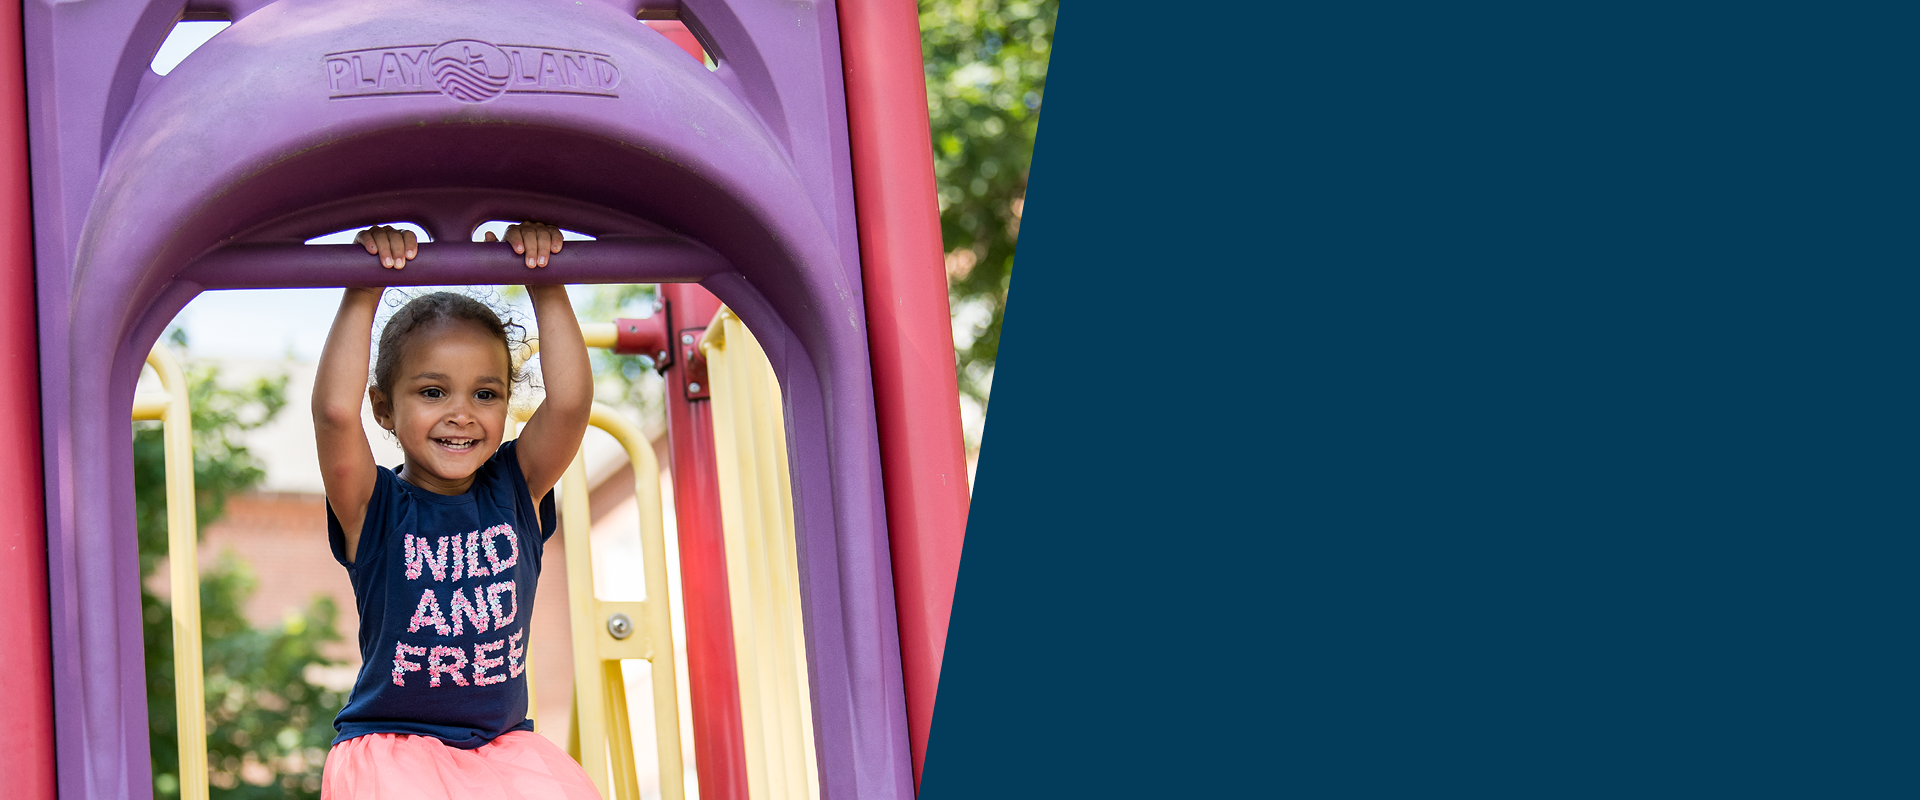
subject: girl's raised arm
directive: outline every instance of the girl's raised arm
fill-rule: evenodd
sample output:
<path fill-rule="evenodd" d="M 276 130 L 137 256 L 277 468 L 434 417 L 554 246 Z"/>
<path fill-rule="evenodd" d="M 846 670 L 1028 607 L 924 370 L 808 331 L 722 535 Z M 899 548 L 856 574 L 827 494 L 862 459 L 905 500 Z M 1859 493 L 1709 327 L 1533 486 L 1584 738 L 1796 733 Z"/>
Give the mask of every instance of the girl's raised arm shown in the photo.
<path fill-rule="evenodd" d="M 376 484 L 377 468 L 362 424 L 362 399 L 366 391 L 372 324 L 382 292 L 380 288 L 347 288 L 320 357 L 312 399 L 312 410 L 321 472 L 327 500 L 344 533 L 346 559 L 353 562 L 368 503 Z"/>
<path fill-rule="evenodd" d="M 362 399 L 367 390 L 373 320 L 383 288 L 347 288 L 323 349 L 311 402 L 320 465 L 327 501 L 344 532 L 346 559 L 354 562 L 366 509 L 376 484 L 377 470 L 361 419 Z M 401 269 L 419 253 L 415 233 L 376 225 L 360 233 L 355 241 L 391 269 Z"/>
<path fill-rule="evenodd" d="M 546 391 L 545 399 L 523 428 L 517 447 L 519 464 L 535 504 L 553 488 L 579 451 L 590 417 L 593 400 L 593 385 L 590 365 L 580 329 L 564 286 L 526 286 L 532 299 L 539 328 L 541 375 Z"/>
<path fill-rule="evenodd" d="M 367 501 L 372 498 L 372 486 L 380 473 L 372 460 L 372 447 L 367 447 L 367 428 L 361 427 L 361 397 L 367 396 L 367 360 L 372 350 L 372 316 L 380 305 L 380 288 L 350 288 L 340 299 L 340 311 L 334 314 L 334 326 L 326 334 L 326 347 L 321 348 L 321 367 L 313 379 L 313 436 L 321 452 L 321 483 L 326 489 L 326 500 L 346 537 L 348 560 L 359 550 L 359 532 L 367 517 Z M 377 224 L 353 237 L 353 242 L 380 258 L 380 264 L 387 269 L 403 269 L 421 250 L 413 232 Z"/>

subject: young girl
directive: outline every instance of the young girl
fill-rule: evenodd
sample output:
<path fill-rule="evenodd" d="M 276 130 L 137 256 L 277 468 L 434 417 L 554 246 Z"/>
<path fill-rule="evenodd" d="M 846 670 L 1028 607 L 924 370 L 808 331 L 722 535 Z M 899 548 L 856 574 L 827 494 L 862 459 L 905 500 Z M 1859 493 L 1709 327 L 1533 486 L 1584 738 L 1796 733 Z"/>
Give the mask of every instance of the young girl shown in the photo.
<path fill-rule="evenodd" d="M 516 371 L 506 325 L 486 306 L 461 294 L 437 293 L 415 298 L 393 316 L 382 332 L 371 388 L 366 381 L 372 324 L 381 289 L 347 288 L 322 354 L 312 400 L 333 554 L 349 571 L 360 616 L 359 642 L 364 663 L 347 703 L 334 722 L 338 733 L 325 765 L 322 797 L 328 800 L 551 798 L 599 800 L 595 787 L 576 763 L 531 729 L 525 673 L 530 621 L 543 546 L 557 522 L 551 490 L 580 448 L 593 400 L 588 358 L 567 296 L 562 286 L 528 286 L 541 332 L 541 373 L 547 396 L 515 441 L 501 443 Z M 558 229 L 533 223 L 510 227 L 504 239 L 534 269 L 562 250 Z M 406 458 L 397 472 L 375 464 L 361 422 L 361 394 L 365 390 L 379 424 L 396 436 Z M 376 226 L 357 239 L 388 268 L 399 269 L 418 254 L 413 234 Z"/>

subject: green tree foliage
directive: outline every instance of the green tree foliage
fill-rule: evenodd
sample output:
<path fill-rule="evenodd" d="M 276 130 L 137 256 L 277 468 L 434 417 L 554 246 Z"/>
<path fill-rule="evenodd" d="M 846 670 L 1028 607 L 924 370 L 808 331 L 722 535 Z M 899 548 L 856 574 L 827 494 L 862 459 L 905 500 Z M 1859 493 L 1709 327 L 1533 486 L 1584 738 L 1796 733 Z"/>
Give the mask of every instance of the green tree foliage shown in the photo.
<path fill-rule="evenodd" d="M 329 665 L 318 647 L 340 638 L 335 629 L 337 610 L 330 599 L 317 598 L 304 612 L 266 630 L 253 628 L 242 612 L 255 581 L 242 564 L 226 559 L 201 574 L 202 634 L 205 672 L 211 797 L 226 800 L 262 798 L 317 798 L 323 757 L 333 734 L 330 722 L 345 698 L 305 680 L 310 665 Z M 142 604 L 152 762 L 156 798 L 179 796 L 172 628 L 170 608 L 144 586 L 167 553 L 163 434 L 159 423 L 137 423 L 134 435 L 137 528 L 143 585 Z M 196 513 L 203 528 L 223 515 L 228 497 L 256 486 L 264 476 L 257 459 L 239 441 L 240 434 L 270 420 L 285 403 L 286 377 L 258 380 L 239 388 L 222 387 L 210 366 L 189 370 L 195 462 Z"/>
<path fill-rule="evenodd" d="M 961 390 L 985 408 L 1006 302 L 1057 9 L 1057 0 L 920 0 L 919 6 L 942 229 L 957 338 Z"/>
<path fill-rule="evenodd" d="M 617 354 L 608 349 L 594 348 L 589 350 L 596 382 L 595 397 L 597 401 L 630 409 L 642 420 L 664 419 L 663 380 L 653 369 L 654 359 L 645 356 Z M 641 318 L 653 315 L 657 292 L 655 285 L 608 285 L 596 287 L 592 293 L 575 301 L 578 318 L 584 322 L 609 322 L 617 318 Z"/>

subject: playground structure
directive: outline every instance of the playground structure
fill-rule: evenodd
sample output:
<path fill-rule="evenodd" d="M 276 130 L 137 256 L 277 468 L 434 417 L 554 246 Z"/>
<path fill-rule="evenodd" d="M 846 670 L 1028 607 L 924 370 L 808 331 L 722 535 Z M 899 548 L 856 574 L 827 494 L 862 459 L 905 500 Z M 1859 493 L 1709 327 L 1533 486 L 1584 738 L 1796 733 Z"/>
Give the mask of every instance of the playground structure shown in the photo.
<path fill-rule="evenodd" d="M 664 313 L 615 331 L 665 364 L 695 728 L 692 735 L 703 797 L 768 797 L 802 762 L 810 791 L 837 799 L 911 797 L 923 754 L 967 502 L 914 9 L 911 3 L 610 2 L 598 0 L 385 4 L 360 0 L 31 2 L 23 9 L 27 100 L 6 107 L 0 169 L 10 214 L 33 213 L 33 275 L 8 274 L 14 339 L 36 343 L 39 383 L 0 397 L 0 413 L 42 437 L 3 453 L 0 476 L 13 489 L 0 513 L 16 525 L 0 567 L 15 609 L 0 626 L 26 699 L 7 708 L 0 760 L 28 798 L 149 795 L 129 453 L 135 379 L 165 324 L 199 291 L 242 288 L 526 282 L 663 283 Z M 744 617 L 753 640 L 804 646 L 806 703 L 780 695 L 781 663 L 736 655 L 736 603 L 760 603 L 782 588 L 757 584 L 719 533 L 729 510 L 787 490 L 792 532 L 762 504 L 752 535 L 780 539 L 791 552 L 800 620 Z M 739 449 L 742 429 L 718 427 L 699 357 L 752 340 L 765 354 L 786 428 L 781 434 L 747 417 L 753 446 L 789 464 L 789 475 L 726 488 L 713 463 L 721 432 Z M 463 241 L 482 221 L 536 218 L 593 235 L 542 270 L 527 272 L 505 248 Z M 301 245 L 316 234 L 399 219 L 419 224 L 435 239 L 405 271 L 381 271 L 356 247 Z M 219 17 L 234 23 L 163 78 L 146 66 L 175 20 Z M 575 696 L 586 697 L 598 661 L 578 660 Z M 714 347 L 700 347 L 721 301 L 730 309 Z M 33 191 L 27 196 L 23 144 L 31 130 Z M 582 757 L 596 749 L 582 700 Z M 743 703 L 748 679 L 774 696 Z M 683 23 L 677 42 L 647 21 Z"/>
<path fill-rule="evenodd" d="M 735 650 L 740 680 L 749 786 L 753 795 L 785 800 L 806 800 L 815 785 L 810 705 L 806 702 L 803 625 L 800 619 L 790 485 L 778 385 L 757 342 L 738 319 L 722 307 L 699 342 L 708 359 L 730 599 L 736 642 Z"/>
<path fill-rule="evenodd" d="M 146 362 L 156 373 L 163 392 L 136 394 L 131 419 L 163 422 L 170 586 L 198 587 L 197 526 L 191 434 L 191 413 L 186 376 L 167 348 L 156 344 Z M 172 632 L 175 668 L 176 728 L 180 753 L 179 775 L 201 777 L 181 792 L 182 800 L 204 800 L 207 796 L 206 780 L 207 764 L 204 682 L 198 591 L 174 592 L 172 602 Z"/>
<path fill-rule="evenodd" d="M 662 799 L 683 799 L 680 738 L 671 626 L 666 595 L 666 573 L 657 466 L 650 447 L 635 426 L 611 410 L 596 404 L 590 424 L 613 435 L 630 457 L 636 481 L 636 497 L 640 502 L 640 530 L 647 584 L 652 593 L 648 601 L 603 601 L 593 594 L 591 543 L 584 453 L 578 454 L 568 471 L 561 503 L 567 547 L 567 571 L 581 579 L 570 583 L 570 617 L 574 647 L 574 701 L 568 750 L 597 781 L 610 774 L 613 783 L 600 785 L 602 797 L 639 800 L 621 659 L 641 659 L 651 663 L 654 720 Z"/>
<path fill-rule="evenodd" d="M 818 798 L 804 678 L 805 654 L 800 642 L 792 518 L 777 387 L 766 359 L 745 327 L 723 307 L 697 348 L 711 358 L 715 445 L 732 607 L 744 729 L 756 733 L 744 742 L 750 797 Z M 627 706 L 622 660 L 649 660 L 657 763 L 677 766 L 682 760 L 669 605 L 664 595 L 668 585 L 658 465 L 641 429 L 612 408 L 595 403 L 589 424 L 613 436 L 632 466 L 646 585 L 656 588 L 647 601 L 607 601 L 596 597 L 585 451 L 577 454 L 560 487 L 561 532 L 566 546 L 566 571 L 583 579 L 568 582 L 575 688 L 567 748 L 608 799 L 639 800 L 641 793 Z M 156 343 L 147 360 L 164 391 L 135 393 L 132 420 L 163 420 L 171 586 L 197 586 L 195 510 L 189 400 L 184 375 L 168 348 Z M 208 795 L 204 683 L 197 593 L 176 592 L 172 599 L 181 800 L 204 800 Z M 621 326 L 636 331 L 650 320 L 581 325 L 586 346 L 619 349 Z M 685 797 L 678 769 L 662 769 L 658 797 L 669 800 Z M 535 408 L 516 405 L 510 418 L 510 439 Z M 536 705 L 529 681 L 529 715 Z"/>

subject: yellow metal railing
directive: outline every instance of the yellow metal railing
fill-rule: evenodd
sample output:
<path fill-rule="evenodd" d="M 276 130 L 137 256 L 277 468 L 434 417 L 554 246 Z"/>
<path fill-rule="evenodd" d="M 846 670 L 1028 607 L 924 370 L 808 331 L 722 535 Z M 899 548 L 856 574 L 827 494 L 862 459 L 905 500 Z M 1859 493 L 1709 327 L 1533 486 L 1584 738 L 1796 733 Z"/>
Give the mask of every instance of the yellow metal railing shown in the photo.
<path fill-rule="evenodd" d="M 792 503 L 780 391 L 766 354 L 731 310 L 722 308 L 707 328 L 701 345 L 707 357 L 728 579 L 741 699 L 750 796 L 756 800 L 819 800 L 800 603 Z"/>
<path fill-rule="evenodd" d="M 587 773 L 596 778 L 611 769 L 615 791 L 599 787 L 608 800 L 640 800 L 621 659 L 644 659 L 650 662 L 660 790 L 663 800 L 681 800 L 684 795 L 678 706 L 658 467 L 652 448 L 640 429 L 611 409 L 595 403 L 590 423 L 615 437 L 632 462 L 639 513 L 646 601 L 604 601 L 594 595 L 591 554 L 591 525 L 584 453 L 578 454 L 563 479 L 561 526 L 566 541 L 570 594 L 570 613 L 575 653 L 574 729 L 580 733 L 570 738 Z"/>
<path fill-rule="evenodd" d="M 203 660 L 201 647 L 197 539 L 189 390 L 184 373 L 164 344 L 155 344 L 146 361 L 158 376 L 164 392 L 136 394 L 132 414 L 134 420 L 162 420 L 173 633 L 180 800 L 206 800 L 208 794 Z"/>
<path fill-rule="evenodd" d="M 646 601 L 608 601 L 596 596 L 593 578 L 589 489 L 583 447 L 561 480 L 560 524 L 566 551 L 574 674 L 574 705 L 569 734 L 569 750 L 608 800 L 641 800 L 622 660 L 649 660 L 661 800 L 683 800 L 685 792 L 662 505 L 658 464 L 651 445 L 641 429 L 609 407 L 595 403 L 589 423 L 611 435 L 620 444 L 631 462 L 638 508 Z M 612 347 L 617 334 L 613 323 L 581 323 L 587 347 Z M 515 409 L 516 424 L 530 417 L 533 409 Z M 537 352 L 537 345 L 528 345 L 527 359 Z"/>

